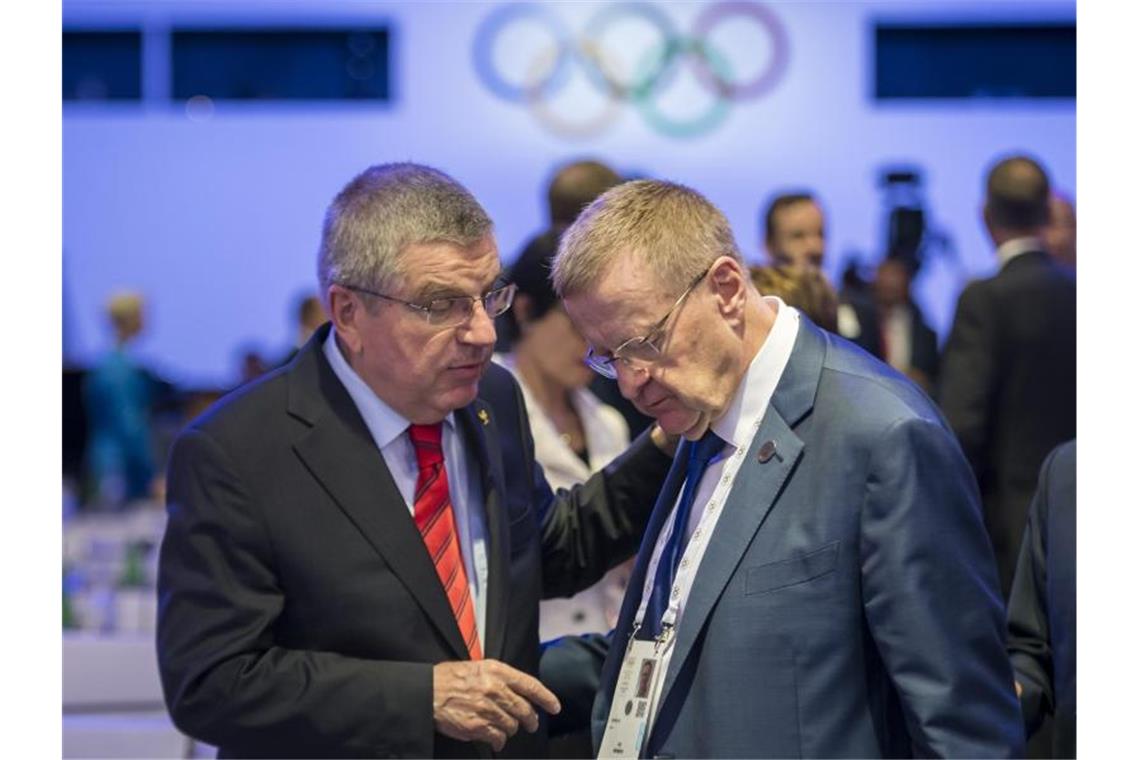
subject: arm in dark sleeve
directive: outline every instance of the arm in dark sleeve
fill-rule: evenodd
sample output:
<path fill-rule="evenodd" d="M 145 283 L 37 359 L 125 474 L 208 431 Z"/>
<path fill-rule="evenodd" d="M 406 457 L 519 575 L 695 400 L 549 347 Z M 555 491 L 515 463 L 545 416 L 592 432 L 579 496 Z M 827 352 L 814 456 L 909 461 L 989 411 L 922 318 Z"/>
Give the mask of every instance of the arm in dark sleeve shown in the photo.
<path fill-rule="evenodd" d="M 1047 473 L 1056 455 L 1055 450 L 1044 463 L 1038 487 L 1031 504 L 1011 591 L 1007 619 L 1008 636 L 1007 647 L 1017 680 L 1022 686 L 1021 703 L 1027 735 L 1032 734 L 1040 725 L 1045 714 L 1053 711 L 1054 704 L 1053 681 L 1053 658 L 1045 597 L 1046 589 L 1045 568 L 1048 503 Z"/>
<path fill-rule="evenodd" d="M 632 556 L 637 550 L 660 488 L 673 461 L 650 440 L 650 430 L 645 430 L 626 451 L 585 482 L 568 491 L 561 489 L 546 500 L 547 507 L 541 512 L 541 523 L 544 582 L 543 597 L 569 596 L 596 583 L 609 570 Z M 535 465 L 535 494 L 551 493 L 540 467 Z"/>
<path fill-rule="evenodd" d="M 232 461 L 215 440 L 199 430 L 190 430 L 177 440 L 171 456 L 168 495 L 168 523 L 161 550 L 158 585 L 160 600 L 157 634 L 157 652 L 166 703 L 176 725 L 187 735 L 241 754 L 318 755 L 331 744 L 362 755 L 432 756 L 434 748 L 431 664 L 359 659 L 326 652 L 287 648 L 278 644 L 273 629 L 287 602 L 275 570 L 273 548 L 261 510 L 248 493 Z"/>
<path fill-rule="evenodd" d="M 976 476 L 981 477 L 985 443 L 991 419 L 991 401 L 998 373 L 993 318 L 987 309 L 984 293 L 978 282 L 966 287 L 960 296 L 953 325 L 944 350 L 939 369 L 940 380 L 938 401 Z"/>
<path fill-rule="evenodd" d="M 539 669 L 539 678 L 558 698 L 562 708 L 561 712 L 550 718 L 549 730 L 551 737 L 589 729 L 594 700 L 600 688 L 601 673 L 614 636 L 612 631 L 607 634 L 595 633 L 576 636 L 566 636 L 543 643 Z"/>
<path fill-rule="evenodd" d="M 864 615 L 887 674 L 896 687 L 916 756 L 965 757 L 1011 757 L 1024 755 L 1023 736 L 1012 671 L 1005 652 L 1003 612 L 993 554 L 984 531 L 976 486 L 952 435 L 941 425 L 928 419 L 908 418 L 895 422 L 880 435 L 872 454 L 861 519 L 860 546 Z"/>

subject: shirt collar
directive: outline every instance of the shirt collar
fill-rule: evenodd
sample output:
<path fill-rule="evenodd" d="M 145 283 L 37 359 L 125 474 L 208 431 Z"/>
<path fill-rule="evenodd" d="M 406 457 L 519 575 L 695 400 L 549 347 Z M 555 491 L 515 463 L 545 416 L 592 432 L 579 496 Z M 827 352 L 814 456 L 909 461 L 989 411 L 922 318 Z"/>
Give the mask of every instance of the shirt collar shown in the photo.
<path fill-rule="evenodd" d="M 1011 239 L 999 246 L 996 253 L 1000 263 L 1003 268 L 1010 260 L 1026 252 L 1045 250 L 1041 240 L 1032 236 Z"/>
<path fill-rule="evenodd" d="M 795 308 L 788 306 L 777 296 L 765 296 L 764 301 L 777 312 L 769 334 L 751 362 L 725 412 L 711 427 L 720 438 L 737 448 L 746 448 L 750 443 L 753 433 L 753 426 L 766 412 L 777 385 L 791 355 L 799 328 L 799 313 Z"/>
<path fill-rule="evenodd" d="M 335 340 L 336 334 L 335 328 L 330 330 L 322 348 L 335 374 L 347 390 L 379 448 L 382 449 L 405 433 L 411 423 L 380 398 L 365 382 L 348 363 Z M 454 411 L 444 419 L 448 426 L 454 426 Z"/>

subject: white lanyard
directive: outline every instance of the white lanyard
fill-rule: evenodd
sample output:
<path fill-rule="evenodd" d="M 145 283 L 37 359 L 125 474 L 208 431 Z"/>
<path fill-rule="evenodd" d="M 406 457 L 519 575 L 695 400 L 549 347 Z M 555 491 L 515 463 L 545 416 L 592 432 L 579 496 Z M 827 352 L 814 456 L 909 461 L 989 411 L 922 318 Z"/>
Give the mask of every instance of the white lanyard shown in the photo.
<path fill-rule="evenodd" d="M 663 640 L 669 630 L 675 626 L 678 618 L 684 589 L 686 596 L 719 516 L 720 508 L 725 502 L 734 480 L 744 458 L 746 447 L 737 447 L 733 455 L 724 459 L 725 464 L 720 478 L 712 495 L 704 507 L 695 529 L 684 551 L 670 592 L 668 605 L 662 617 L 662 633 L 659 640 Z M 677 511 L 675 505 L 660 535 L 648 568 L 640 604 L 635 617 L 634 632 L 641 627 L 655 580 L 658 566 L 673 530 L 686 530 L 686 525 L 676 526 Z M 754 439 L 762 420 L 756 419 L 748 440 Z"/>

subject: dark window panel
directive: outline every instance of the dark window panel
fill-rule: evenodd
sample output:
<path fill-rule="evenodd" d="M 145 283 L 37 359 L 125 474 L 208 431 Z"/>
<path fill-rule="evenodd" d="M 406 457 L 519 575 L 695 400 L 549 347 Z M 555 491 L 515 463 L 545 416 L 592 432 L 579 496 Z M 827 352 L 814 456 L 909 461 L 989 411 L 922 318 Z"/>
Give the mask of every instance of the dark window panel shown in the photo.
<path fill-rule="evenodd" d="M 877 24 L 875 32 L 875 96 L 879 99 L 1048 98 L 1076 98 L 1076 26 L 1069 23 L 1028 25 L 913 25 Z"/>
<path fill-rule="evenodd" d="M 214 29 L 176 30 L 172 36 L 172 96 L 177 99 L 206 96 L 214 100 L 360 100 L 387 101 L 389 97 L 389 36 L 387 28 L 355 29 L 323 29 Z"/>
<path fill-rule="evenodd" d="M 110 101 L 139 100 L 141 96 L 141 33 L 137 31 L 65 31 L 62 36 L 62 95 L 64 101 Z"/>

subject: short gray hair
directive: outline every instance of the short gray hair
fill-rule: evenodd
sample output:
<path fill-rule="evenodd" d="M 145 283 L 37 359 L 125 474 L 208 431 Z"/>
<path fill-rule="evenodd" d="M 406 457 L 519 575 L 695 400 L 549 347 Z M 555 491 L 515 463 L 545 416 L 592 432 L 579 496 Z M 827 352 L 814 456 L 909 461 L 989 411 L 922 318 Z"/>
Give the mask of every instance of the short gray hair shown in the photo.
<path fill-rule="evenodd" d="M 410 244 L 444 242 L 463 247 L 470 246 L 492 232 L 492 223 L 486 212 L 470 192 L 450 176 L 434 168 L 412 163 L 390 163 L 370 167 L 349 182 L 330 204 L 325 216 L 318 259 L 318 274 L 322 300 L 326 300 L 329 286 L 335 283 L 384 291 L 394 279 L 408 274 L 400 253 Z"/>
<path fill-rule="evenodd" d="M 556 293 L 564 298 L 592 289 L 622 255 L 630 255 L 651 269 L 664 288 L 681 290 L 720 256 L 731 256 L 744 267 L 744 260 L 727 220 L 715 206 L 695 190 L 679 184 L 655 180 L 638 180 L 619 185 L 606 192 L 585 209 L 562 237 L 552 268 L 552 279 Z"/>

